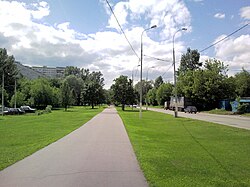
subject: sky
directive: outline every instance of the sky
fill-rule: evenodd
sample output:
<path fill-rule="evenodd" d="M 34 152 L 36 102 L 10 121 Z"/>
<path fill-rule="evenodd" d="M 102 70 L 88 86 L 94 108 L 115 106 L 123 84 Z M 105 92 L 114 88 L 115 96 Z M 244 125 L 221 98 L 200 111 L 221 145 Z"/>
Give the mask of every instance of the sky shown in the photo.
<path fill-rule="evenodd" d="M 173 35 L 177 67 L 178 68 L 181 55 L 186 52 L 188 47 L 200 51 L 213 43 L 235 31 L 246 24 L 250 23 L 250 0 L 244 0 L 122 0 L 108 0 L 128 40 L 133 48 L 132 50 L 110 10 L 106 0 L 29 0 L 23 1 L 19 0 L 13 1 L 0 0 L 0 48 L 6 48 L 9 55 L 14 55 L 15 59 L 25 65 L 32 66 L 43 66 L 56 67 L 75 66 L 93 71 L 101 71 L 105 80 L 105 88 L 109 88 L 113 84 L 113 80 L 121 75 L 125 75 L 131 78 L 133 73 L 135 83 L 139 78 L 139 63 L 141 51 L 141 34 L 143 45 L 143 79 L 155 80 L 161 74 L 165 82 L 173 82 Z M 200 59 L 201 63 L 210 58 L 215 58 L 222 61 L 229 66 L 228 74 L 231 76 L 243 69 L 250 71 L 250 24 L 222 42 L 202 52 Z M 157 25 L 156 28 L 145 31 L 153 25 Z M 180 31 L 181 28 L 187 28 L 187 31 Z M 165 59 L 161 61 L 154 58 Z"/>

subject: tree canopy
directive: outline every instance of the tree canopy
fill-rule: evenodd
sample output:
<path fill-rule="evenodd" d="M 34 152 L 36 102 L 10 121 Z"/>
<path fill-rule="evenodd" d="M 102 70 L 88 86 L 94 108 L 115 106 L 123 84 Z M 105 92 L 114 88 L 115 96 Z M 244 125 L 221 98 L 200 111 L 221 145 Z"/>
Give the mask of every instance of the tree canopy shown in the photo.
<path fill-rule="evenodd" d="M 115 79 L 114 82 L 115 82 L 111 87 L 111 88 L 113 92 L 113 99 L 117 104 L 121 104 L 122 106 L 122 110 L 126 109 L 125 108 L 125 104 L 133 104 L 134 102 L 135 97 L 135 93 L 132 84 L 132 80 L 130 79 L 126 76 L 121 75 L 121 76 Z"/>

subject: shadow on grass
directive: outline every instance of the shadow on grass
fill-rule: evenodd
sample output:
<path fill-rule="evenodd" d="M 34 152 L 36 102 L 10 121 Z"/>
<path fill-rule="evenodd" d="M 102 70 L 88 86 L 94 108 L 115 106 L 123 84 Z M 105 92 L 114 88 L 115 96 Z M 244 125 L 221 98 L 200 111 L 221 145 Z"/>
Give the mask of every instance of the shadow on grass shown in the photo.
<path fill-rule="evenodd" d="M 193 135 L 187 128 L 184 124 L 183 122 L 181 123 L 184 128 L 186 131 L 197 144 L 212 158 L 226 173 L 233 179 L 239 183 L 241 182 L 225 167 L 220 160 L 213 155 L 210 151 L 197 140 L 195 136 L 193 136 Z"/>

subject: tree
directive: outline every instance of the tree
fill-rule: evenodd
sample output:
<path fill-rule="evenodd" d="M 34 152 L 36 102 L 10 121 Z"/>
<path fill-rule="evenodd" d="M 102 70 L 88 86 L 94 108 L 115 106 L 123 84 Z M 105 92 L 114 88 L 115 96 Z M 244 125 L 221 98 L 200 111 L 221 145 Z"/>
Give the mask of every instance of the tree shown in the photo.
<path fill-rule="evenodd" d="M 162 76 L 158 76 L 160 77 L 157 77 L 154 84 L 154 88 L 158 89 L 160 86 L 160 85 L 164 83 L 163 80 Z"/>
<path fill-rule="evenodd" d="M 18 72 L 17 68 L 15 64 L 15 60 L 13 56 L 9 56 L 7 53 L 7 50 L 5 49 L 0 48 L 0 83 L 2 87 L 2 76 L 4 73 L 4 82 L 5 96 L 8 96 L 3 100 L 5 101 L 5 105 L 7 104 L 14 93 L 14 83 L 17 76 Z M 0 94 L 1 96 L 2 92 L 2 90 Z"/>
<path fill-rule="evenodd" d="M 149 90 L 147 95 L 149 103 L 149 104 L 154 106 L 157 105 L 156 95 L 157 93 L 157 89 L 155 88 L 153 88 Z"/>
<path fill-rule="evenodd" d="M 125 76 L 121 75 L 120 77 L 115 79 L 115 83 L 111 86 L 111 90 L 113 91 L 113 100 L 119 104 L 123 105 L 122 106 L 122 107 L 123 112 L 125 108 L 125 104 L 133 104 L 133 103 L 135 99 L 135 93 L 132 85 L 132 81 L 130 78 L 129 81 L 127 76 Z"/>
<path fill-rule="evenodd" d="M 202 65 L 202 64 L 200 61 L 199 63 L 200 55 L 198 51 L 199 50 L 192 50 L 189 48 L 188 47 L 186 54 L 183 54 L 181 58 L 180 65 L 178 72 L 178 74 L 180 74 L 184 73 L 184 74 L 189 70 L 194 70 L 199 69 Z"/>
<path fill-rule="evenodd" d="M 80 68 L 72 66 L 67 66 L 64 73 L 65 77 L 69 76 L 70 75 L 74 75 L 78 77 L 81 75 L 81 71 Z"/>
<path fill-rule="evenodd" d="M 61 87 L 61 101 L 63 108 L 64 106 L 65 111 L 67 111 L 67 108 L 71 105 L 72 101 L 72 93 L 70 89 L 69 83 L 67 81 L 63 81 L 63 83 Z"/>
<path fill-rule="evenodd" d="M 152 83 L 153 82 L 149 81 L 142 80 L 142 100 L 143 104 L 145 103 L 146 99 L 146 95 L 149 90 L 152 89 Z M 138 95 L 140 95 L 141 84 L 139 81 L 135 86 L 136 95 L 140 96 Z M 140 99 L 138 98 L 137 98 L 138 100 Z"/>
<path fill-rule="evenodd" d="M 40 78 L 33 81 L 32 81 L 30 94 L 31 96 L 34 100 L 34 104 L 35 106 L 40 108 L 44 108 L 48 105 L 52 105 L 53 101 L 53 89 L 50 85 L 48 80 L 44 78 Z"/>
<path fill-rule="evenodd" d="M 238 96 L 243 97 L 249 97 L 250 95 L 250 73 L 244 69 L 243 68 L 241 72 L 236 74 L 235 77 L 236 93 Z"/>
<path fill-rule="evenodd" d="M 70 75 L 65 78 L 65 81 L 67 81 L 71 91 L 72 91 L 73 103 L 75 105 L 80 106 L 81 102 L 81 98 L 82 94 L 81 96 L 82 91 L 84 84 L 83 86 L 83 81 L 82 79 L 77 77 L 74 75 Z"/>
<path fill-rule="evenodd" d="M 156 98 L 159 106 L 160 105 L 164 105 L 165 100 L 166 101 L 169 101 L 173 91 L 173 85 L 170 83 L 163 83 L 158 89 L 156 93 Z"/>
<path fill-rule="evenodd" d="M 25 95 L 21 92 L 19 90 L 16 94 L 16 106 L 19 107 L 23 105 L 26 105 L 25 99 Z M 14 95 L 11 97 L 10 106 L 14 107 L 15 103 L 15 95 Z"/>
<path fill-rule="evenodd" d="M 84 102 L 88 102 L 92 107 L 93 110 L 95 104 L 99 104 L 103 99 L 104 93 L 103 89 L 104 83 L 104 78 L 101 76 L 103 76 L 101 72 L 92 72 L 86 77 L 85 84 L 84 88 L 83 97 Z"/>
<path fill-rule="evenodd" d="M 234 97 L 235 95 L 234 91 L 235 89 L 232 78 L 228 78 L 227 74 L 227 66 L 224 66 L 224 63 L 218 60 L 214 59 L 210 59 L 205 61 L 204 69 L 191 70 L 187 70 L 184 74 L 179 74 L 177 84 L 177 92 L 179 96 L 183 96 L 191 99 L 194 104 L 200 109 L 212 109 L 217 107 L 219 100 L 223 99 L 228 98 Z"/>

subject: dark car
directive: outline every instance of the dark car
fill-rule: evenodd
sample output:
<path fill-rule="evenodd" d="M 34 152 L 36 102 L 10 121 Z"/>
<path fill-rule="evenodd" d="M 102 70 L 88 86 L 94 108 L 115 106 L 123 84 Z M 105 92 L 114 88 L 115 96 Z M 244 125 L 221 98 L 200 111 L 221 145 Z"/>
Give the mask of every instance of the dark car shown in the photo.
<path fill-rule="evenodd" d="M 184 110 L 185 113 L 195 113 L 196 115 L 197 111 L 197 108 L 194 106 L 187 106 Z"/>
<path fill-rule="evenodd" d="M 25 111 L 19 108 L 8 108 L 5 112 L 4 114 L 7 115 L 15 115 L 24 114 L 25 112 Z"/>
<path fill-rule="evenodd" d="M 35 113 L 36 109 L 34 109 L 29 106 L 22 106 L 19 108 L 27 113 Z"/>

